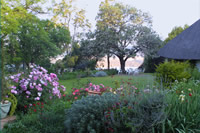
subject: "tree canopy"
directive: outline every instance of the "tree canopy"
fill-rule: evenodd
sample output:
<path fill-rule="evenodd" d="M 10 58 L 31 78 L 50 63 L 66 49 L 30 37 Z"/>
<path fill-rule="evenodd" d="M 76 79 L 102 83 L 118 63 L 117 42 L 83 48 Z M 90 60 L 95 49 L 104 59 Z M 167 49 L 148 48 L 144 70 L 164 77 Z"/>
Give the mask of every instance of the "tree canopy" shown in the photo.
<path fill-rule="evenodd" d="M 164 45 L 168 42 L 174 38 L 182 32 L 190 26 L 186 25 L 184 27 L 178 26 L 180 27 L 174 27 L 170 33 L 169 32 L 168 36 L 164 41 Z"/>
<path fill-rule="evenodd" d="M 107 49 L 106 53 L 109 53 L 114 55 L 118 57 L 120 61 L 122 71 L 125 72 L 125 63 L 129 58 L 134 57 L 135 57 L 138 52 L 144 52 L 145 47 L 147 47 L 148 43 L 148 42 L 143 43 L 139 43 L 139 39 L 144 35 L 146 35 L 148 31 L 147 28 L 151 29 L 151 18 L 147 13 L 143 13 L 143 12 L 133 7 L 127 6 L 129 5 L 124 5 L 120 3 L 116 3 L 112 5 L 107 1 L 101 3 L 100 7 L 99 12 L 96 18 L 97 22 L 97 25 L 96 25 L 98 33 L 97 40 L 99 35 L 102 41 L 100 41 L 102 46 Z"/>
<path fill-rule="evenodd" d="M 62 26 L 56 27 L 55 28 L 51 21 L 50 23 L 48 20 L 39 20 L 37 17 L 33 16 L 32 18 L 28 19 L 20 19 L 19 22 L 20 23 L 19 28 L 17 33 L 9 35 L 10 39 L 11 38 L 7 46 L 7 51 L 11 58 L 10 59 L 13 64 L 17 59 L 18 59 L 24 63 L 28 66 L 29 63 L 36 63 L 42 65 L 45 63 L 49 64 L 48 63 L 51 57 L 54 57 L 62 53 L 63 49 L 69 44 L 70 40 L 70 35 L 69 30 Z"/>

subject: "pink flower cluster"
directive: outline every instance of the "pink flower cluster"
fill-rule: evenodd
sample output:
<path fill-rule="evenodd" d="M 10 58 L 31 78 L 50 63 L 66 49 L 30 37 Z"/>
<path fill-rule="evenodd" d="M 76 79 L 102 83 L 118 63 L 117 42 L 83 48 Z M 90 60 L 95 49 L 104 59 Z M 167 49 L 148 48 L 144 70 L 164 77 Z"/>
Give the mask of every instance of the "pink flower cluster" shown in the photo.
<path fill-rule="evenodd" d="M 30 67 L 32 70 L 28 75 L 24 73 L 20 73 L 15 75 L 10 76 L 9 79 L 11 79 L 12 82 L 13 80 L 14 85 L 10 87 L 11 89 L 11 93 L 18 95 L 22 94 L 22 93 L 26 95 L 26 98 L 34 98 L 35 101 L 39 101 L 42 95 L 43 91 L 49 90 L 48 91 L 48 92 L 53 94 L 54 96 L 61 97 L 61 89 L 64 93 L 65 89 L 66 88 L 62 85 L 59 85 L 57 75 L 53 73 L 48 74 L 46 69 L 43 68 L 34 64 Z"/>
<path fill-rule="evenodd" d="M 89 87 L 85 89 L 86 91 L 91 90 L 92 91 L 103 92 L 107 90 L 108 88 L 105 88 L 105 86 L 103 84 L 97 85 L 90 83 L 89 82 Z M 108 89 L 112 90 L 112 88 L 110 88 Z"/>

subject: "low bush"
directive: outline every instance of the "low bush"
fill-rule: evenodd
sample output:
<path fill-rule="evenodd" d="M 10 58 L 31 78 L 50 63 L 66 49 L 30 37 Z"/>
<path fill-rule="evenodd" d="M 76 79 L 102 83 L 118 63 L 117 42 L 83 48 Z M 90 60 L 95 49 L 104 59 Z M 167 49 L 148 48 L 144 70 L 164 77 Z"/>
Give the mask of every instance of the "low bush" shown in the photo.
<path fill-rule="evenodd" d="M 77 100 L 82 99 L 80 98 L 84 97 L 88 95 L 88 93 L 87 89 L 82 88 L 78 89 L 76 88 L 72 88 L 72 93 L 70 94 L 65 95 L 64 99 L 65 99 L 70 102 L 72 103 Z"/>
<path fill-rule="evenodd" d="M 129 95 L 124 95 L 120 101 L 119 106 L 116 107 L 109 111 L 110 115 L 106 116 L 108 125 L 107 123 L 108 130 L 117 133 L 125 132 L 130 133 L 145 133 L 156 132 L 160 131 L 162 126 L 161 126 L 163 121 L 165 121 L 166 117 L 164 110 L 166 106 L 164 94 L 162 92 L 158 92 L 154 91 L 147 93 L 142 93 L 142 92 L 138 94 L 134 91 Z"/>
<path fill-rule="evenodd" d="M 65 72 L 62 74 L 58 75 L 58 78 L 61 80 L 66 80 L 73 79 L 77 78 L 77 73 L 73 72 Z"/>
<path fill-rule="evenodd" d="M 79 100 L 75 101 L 72 105 L 72 106 L 67 112 L 65 123 L 66 132 L 69 133 L 88 133 L 86 132 L 95 133 L 101 133 L 105 132 L 104 123 L 104 112 L 110 108 L 118 102 L 119 102 L 119 98 L 118 96 L 111 93 L 106 93 L 101 96 L 98 95 L 94 96 L 88 96 Z"/>
<path fill-rule="evenodd" d="M 106 72 L 109 76 L 118 74 L 118 70 L 116 69 L 111 69 L 109 70 L 107 69 L 102 71 Z"/>
<path fill-rule="evenodd" d="M 163 82 L 162 83 L 165 87 L 169 87 L 171 83 L 172 83 L 176 80 L 180 81 L 184 79 L 189 79 L 191 76 L 188 70 L 189 70 L 190 66 L 191 65 L 187 62 L 179 62 L 172 61 L 168 62 L 164 62 L 164 63 L 159 65 L 158 67 L 157 65 L 156 74 L 156 79 L 159 83 Z"/>
<path fill-rule="evenodd" d="M 191 69 L 193 68 L 191 68 L 189 72 L 190 72 L 191 76 L 192 79 L 196 80 L 200 80 L 200 73 L 198 69 L 196 68 Z"/>
<path fill-rule="evenodd" d="M 103 77 L 107 76 L 107 73 L 103 71 L 99 71 L 95 73 L 94 76 L 97 77 Z"/>
<path fill-rule="evenodd" d="M 41 103 L 39 104 L 36 103 L 34 107 L 34 109 L 32 108 L 29 109 L 28 113 L 19 119 L 12 123 L 9 123 L 5 125 L 3 130 L 1 131 L 4 133 L 63 133 L 64 131 L 64 121 L 65 109 L 69 108 L 71 105 L 69 102 L 63 101 L 59 99 L 52 101 L 52 103 L 48 105 L 47 104 L 41 105 Z M 44 106 L 44 110 L 41 112 L 42 111 L 37 108 L 41 108 L 39 107 Z M 30 110 L 32 109 L 35 110 L 35 111 Z"/>

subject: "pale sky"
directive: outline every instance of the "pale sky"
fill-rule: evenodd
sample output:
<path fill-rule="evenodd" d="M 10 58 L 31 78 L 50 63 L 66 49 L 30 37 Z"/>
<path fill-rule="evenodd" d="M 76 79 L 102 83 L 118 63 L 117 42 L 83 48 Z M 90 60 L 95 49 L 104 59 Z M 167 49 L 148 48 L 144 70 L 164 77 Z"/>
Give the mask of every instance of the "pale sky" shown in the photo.
<path fill-rule="evenodd" d="M 116 0 L 117 2 L 121 2 L 142 10 L 143 12 L 147 12 L 152 16 L 153 24 L 153 29 L 159 34 L 162 39 L 165 39 L 170 31 L 176 26 L 183 26 L 186 24 L 190 25 L 197 21 L 200 17 L 200 0 Z M 93 30 L 95 27 L 95 18 L 99 9 L 99 5 L 101 1 L 105 1 L 103 0 L 76 0 L 76 3 L 77 7 L 81 8 L 86 10 L 86 16 L 92 24 Z"/>

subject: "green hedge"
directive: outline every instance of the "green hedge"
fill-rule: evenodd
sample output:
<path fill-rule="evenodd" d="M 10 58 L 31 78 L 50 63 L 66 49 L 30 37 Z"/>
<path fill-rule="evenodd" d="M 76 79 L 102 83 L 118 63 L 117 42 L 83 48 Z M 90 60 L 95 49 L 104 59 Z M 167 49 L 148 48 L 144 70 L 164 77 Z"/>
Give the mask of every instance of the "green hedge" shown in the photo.
<path fill-rule="evenodd" d="M 163 63 L 158 66 L 157 65 L 156 74 L 156 80 L 160 83 L 162 83 L 165 87 L 169 87 L 171 84 L 172 83 L 176 80 L 180 81 L 184 79 L 188 80 L 191 76 L 190 72 L 189 74 L 190 64 L 187 62 L 181 62 L 171 61 L 169 62 L 167 61 Z"/>

